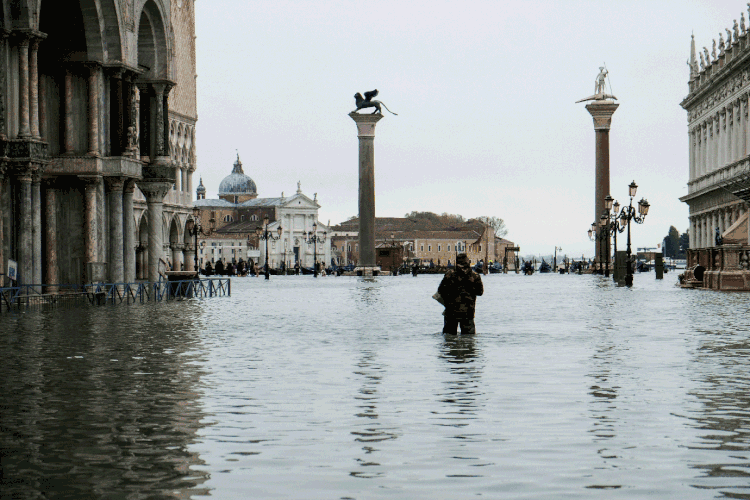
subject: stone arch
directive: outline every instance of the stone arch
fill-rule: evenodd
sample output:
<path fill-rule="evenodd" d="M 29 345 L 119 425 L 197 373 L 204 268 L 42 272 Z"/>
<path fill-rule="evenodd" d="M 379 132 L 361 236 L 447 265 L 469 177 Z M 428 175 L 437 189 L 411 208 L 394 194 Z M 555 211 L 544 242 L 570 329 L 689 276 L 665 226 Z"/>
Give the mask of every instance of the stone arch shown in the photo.
<path fill-rule="evenodd" d="M 40 31 L 49 34 L 50 38 L 43 43 L 40 50 L 40 55 L 47 46 L 52 52 L 76 51 L 68 54 L 68 59 L 77 60 L 81 58 L 88 61 L 106 61 L 104 44 L 102 32 L 116 31 L 119 39 L 119 28 L 116 17 L 114 27 L 100 25 L 100 11 L 96 0 L 36 0 Z M 77 55 L 80 38 L 85 45 L 85 55 Z M 104 0 L 110 4 L 112 0 Z M 72 21 L 73 25 L 68 24 Z"/>
<path fill-rule="evenodd" d="M 160 6 L 153 0 L 147 0 L 141 12 L 137 27 L 138 64 L 144 72 L 141 78 L 145 80 L 167 80 L 169 76 L 168 49 L 168 41 L 166 27 L 164 21 L 166 17 L 161 11 Z"/>

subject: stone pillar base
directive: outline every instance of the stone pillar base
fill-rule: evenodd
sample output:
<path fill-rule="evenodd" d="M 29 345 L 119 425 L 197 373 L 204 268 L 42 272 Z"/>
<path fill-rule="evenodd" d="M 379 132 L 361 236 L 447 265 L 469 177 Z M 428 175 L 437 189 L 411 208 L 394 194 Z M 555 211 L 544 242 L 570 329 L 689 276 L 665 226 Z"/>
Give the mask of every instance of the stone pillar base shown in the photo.
<path fill-rule="evenodd" d="M 377 276 L 380 274 L 381 268 L 378 266 L 371 267 L 356 267 L 354 271 L 357 276 L 370 277 Z"/>
<path fill-rule="evenodd" d="M 93 283 L 106 282 L 107 272 L 107 263 L 101 262 L 87 262 L 86 265 L 86 282 L 89 284 Z"/>
<path fill-rule="evenodd" d="M 720 271 L 705 271 L 703 278 L 703 288 L 724 291 L 750 291 L 750 271 L 746 270 L 724 270 Z"/>

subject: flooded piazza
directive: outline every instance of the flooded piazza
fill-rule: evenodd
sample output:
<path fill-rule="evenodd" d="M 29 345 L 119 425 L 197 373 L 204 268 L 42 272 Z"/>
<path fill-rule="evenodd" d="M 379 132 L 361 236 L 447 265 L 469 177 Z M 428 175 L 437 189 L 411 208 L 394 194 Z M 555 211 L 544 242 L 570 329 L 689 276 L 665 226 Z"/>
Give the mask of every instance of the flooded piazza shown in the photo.
<path fill-rule="evenodd" d="M 230 298 L 124 306 L 107 306 L 0 314 L 0 441 L 2 472 L 0 497 L 18 499 L 136 499 L 213 497 L 223 499 L 369 499 L 502 498 L 506 499 L 615 498 L 750 498 L 750 295 L 678 289 L 673 272 L 656 282 L 653 273 L 636 275 L 634 288 L 617 287 L 605 277 L 568 275 L 485 275 L 485 295 L 477 299 L 476 337 L 442 335 L 442 307 L 431 298 L 442 276 L 359 278 L 301 276 L 233 279 Z"/>

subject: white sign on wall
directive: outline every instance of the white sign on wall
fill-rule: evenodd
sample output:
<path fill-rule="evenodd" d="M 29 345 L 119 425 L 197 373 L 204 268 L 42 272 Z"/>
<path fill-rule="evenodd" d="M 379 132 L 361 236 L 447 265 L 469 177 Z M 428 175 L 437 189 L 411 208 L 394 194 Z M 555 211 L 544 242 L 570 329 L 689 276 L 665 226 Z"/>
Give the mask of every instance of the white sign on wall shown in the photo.
<path fill-rule="evenodd" d="M 14 281 L 18 280 L 17 275 L 17 262 L 9 258 L 8 263 L 8 267 L 7 274 L 10 279 Z"/>

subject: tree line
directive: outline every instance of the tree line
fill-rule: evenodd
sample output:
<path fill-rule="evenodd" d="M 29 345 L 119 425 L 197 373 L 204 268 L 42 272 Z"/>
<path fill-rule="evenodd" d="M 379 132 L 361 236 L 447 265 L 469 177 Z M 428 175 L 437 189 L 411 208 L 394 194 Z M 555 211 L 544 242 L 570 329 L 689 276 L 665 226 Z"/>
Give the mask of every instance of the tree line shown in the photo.
<path fill-rule="evenodd" d="M 670 226 L 668 234 L 663 240 L 663 253 L 665 257 L 678 259 L 682 259 L 686 258 L 686 251 L 689 247 L 689 232 L 687 231 L 681 234 L 679 232 L 674 226 Z"/>
<path fill-rule="evenodd" d="M 405 218 L 415 220 L 424 220 L 438 224 L 457 227 L 462 225 L 467 221 L 461 214 L 455 214 L 443 213 L 439 215 L 432 212 L 425 212 L 414 211 L 405 214 Z M 507 229 L 505 223 L 502 218 L 491 216 L 480 216 L 473 218 L 493 228 L 496 236 L 501 238 L 507 235 Z"/>

